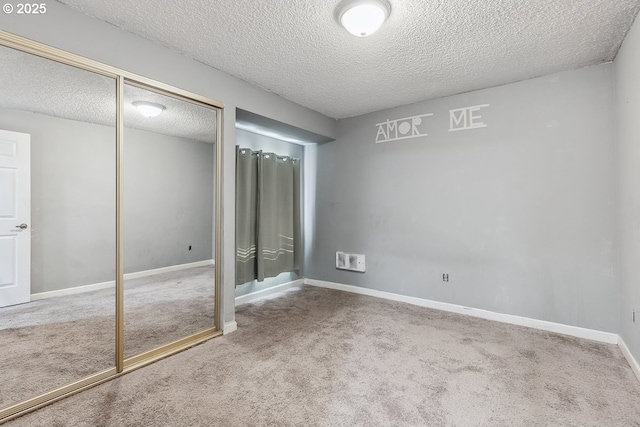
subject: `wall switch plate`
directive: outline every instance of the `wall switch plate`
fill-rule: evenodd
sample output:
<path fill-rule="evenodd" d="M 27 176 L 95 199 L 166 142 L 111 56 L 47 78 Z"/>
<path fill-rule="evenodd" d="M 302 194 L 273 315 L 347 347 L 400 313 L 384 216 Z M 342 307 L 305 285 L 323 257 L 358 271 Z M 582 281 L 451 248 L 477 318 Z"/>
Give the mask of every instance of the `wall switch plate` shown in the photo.
<path fill-rule="evenodd" d="M 449 274 L 443 274 L 442 279 L 444 282 L 448 282 L 449 280 Z"/>
<path fill-rule="evenodd" d="M 634 324 L 636 320 L 635 311 L 634 309 L 632 312 L 632 321 Z"/>

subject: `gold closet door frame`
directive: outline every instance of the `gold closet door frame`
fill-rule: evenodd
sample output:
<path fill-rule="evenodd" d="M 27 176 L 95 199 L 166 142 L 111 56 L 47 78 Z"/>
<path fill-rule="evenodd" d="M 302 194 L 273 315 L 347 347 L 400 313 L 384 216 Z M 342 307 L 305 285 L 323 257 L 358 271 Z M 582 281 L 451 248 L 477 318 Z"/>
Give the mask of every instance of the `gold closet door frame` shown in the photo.
<path fill-rule="evenodd" d="M 114 367 L 26 400 L 19 402 L 0 410 L 0 424 L 34 410 L 114 378 L 222 334 L 223 316 L 221 308 L 222 265 L 223 201 L 223 117 L 224 103 L 178 88 L 38 42 L 0 30 L 0 45 L 78 68 L 114 79 L 116 83 L 116 285 L 115 312 L 116 328 L 115 332 L 116 354 Z M 122 200 L 123 195 L 124 95 L 124 83 L 216 110 L 215 164 L 216 168 L 215 181 L 215 260 L 214 307 L 215 325 L 213 327 L 124 360 L 124 293 Z"/>

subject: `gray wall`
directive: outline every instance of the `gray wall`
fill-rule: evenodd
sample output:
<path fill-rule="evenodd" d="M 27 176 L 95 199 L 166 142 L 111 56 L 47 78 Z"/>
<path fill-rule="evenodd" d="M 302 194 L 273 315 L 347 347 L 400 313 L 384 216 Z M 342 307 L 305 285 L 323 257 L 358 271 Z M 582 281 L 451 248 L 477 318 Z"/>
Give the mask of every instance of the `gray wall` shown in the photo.
<path fill-rule="evenodd" d="M 640 268 L 638 262 L 640 258 L 640 135 L 640 54 L 640 23 L 637 19 L 625 40 L 614 62 L 617 91 L 619 186 L 619 210 L 621 298 L 621 317 L 620 334 L 636 360 L 640 361 Z M 636 311 L 636 323 L 632 323 L 632 310 Z"/>
<path fill-rule="evenodd" d="M 224 190 L 223 271 L 222 306 L 226 323 L 235 319 L 235 285 L 234 199 L 235 193 L 235 107 L 239 108 L 328 137 L 335 137 L 336 124 L 334 120 L 251 85 L 236 78 L 181 55 L 176 52 L 120 29 L 112 25 L 84 15 L 57 2 L 48 2 L 47 14 L 27 19 L 14 14 L 10 15 L 0 14 L 0 26 L 3 30 L 54 46 L 89 58 L 218 100 L 225 104 L 224 119 L 224 154 L 223 158 Z"/>
<path fill-rule="evenodd" d="M 279 155 L 290 156 L 301 160 L 301 188 L 304 184 L 304 146 L 291 143 L 250 132 L 239 129 L 236 129 L 236 142 L 240 147 L 255 150 L 261 150 L 275 153 Z M 301 278 L 296 272 L 285 272 L 273 278 L 268 278 L 261 282 L 253 281 L 237 286 L 235 292 L 236 297 L 259 291 Z M 301 211 L 301 218 L 304 218 L 304 211 Z"/>
<path fill-rule="evenodd" d="M 0 110 L 0 128 L 31 134 L 32 218 L 32 293 L 36 293 L 115 280 L 115 132 L 113 128 L 18 111 Z M 140 131 L 127 129 L 125 136 L 125 192 L 123 217 L 125 234 L 125 273 L 208 259 L 212 258 L 213 145 Z"/>
<path fill-rule="evenodd" d="M 617 264 L 615 221 L 616 216 L 613 65 L 606 64 L 378 112 L 339 121 L 337 141 L 318 146 L 318 169 L 316 231 L 306 277 L 342 283 L 599 330 L 617 332 L 619 325 L 619 284 L 614 272 Z M 375 145 L 377 122 L 425 113 L 436 113 L 425 120 L 428 136 Z M 479 112 L 487 128 L 449 132 L 449 110 L 480 104 L 491 104 Z M 367 271 L 363 274 L 336 270 L 334 258 L 337 250 L 367 254 Z M 443 272 L 451 275 L 448 284 L 442 281 Z"/>
<path fill-rule="evenodd" d="M 123 202 L 124 256 L 125 273 L 212 259 L 213 251 L 213 210 L 215 146 L 209 143 L 167 136 L 154 133 L 125 128 L 124 157 L 124 198 Z"/>

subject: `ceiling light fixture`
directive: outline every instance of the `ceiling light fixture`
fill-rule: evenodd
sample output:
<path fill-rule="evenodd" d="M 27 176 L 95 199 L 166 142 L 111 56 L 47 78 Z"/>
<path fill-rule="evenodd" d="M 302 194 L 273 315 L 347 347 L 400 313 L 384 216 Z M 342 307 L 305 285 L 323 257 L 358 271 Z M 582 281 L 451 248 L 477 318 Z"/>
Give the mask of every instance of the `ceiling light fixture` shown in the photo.
<path fill-rule="evenodd" d="M 390 14 L 391 10 L 391 6 L 387 0 L 354 0 L 345 2 L 338 10 L 338 19 L 348 32 L 358 37 L 365 37 L 371 35 L 379 29 Z"/>
<path fill-rule="evenodd" d="M 132 104 L 137 108 L 140 113 L 146 117 L 156 117 L 162 113 L 162 111 L 166 109 L 166 107 L 160 104 L 143 101 L 137 101 Z"/>

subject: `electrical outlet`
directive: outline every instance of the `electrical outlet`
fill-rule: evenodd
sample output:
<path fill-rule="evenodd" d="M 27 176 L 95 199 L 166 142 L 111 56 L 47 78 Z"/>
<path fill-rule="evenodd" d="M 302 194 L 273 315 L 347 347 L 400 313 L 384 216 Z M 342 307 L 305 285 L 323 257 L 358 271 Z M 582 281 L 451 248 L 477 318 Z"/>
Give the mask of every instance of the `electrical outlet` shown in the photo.
<path fill-rule="evenodd" d="M 444 282 L 448 282 L 449 280 L 449 274 L 443 274 L 442 279 Z"/>

